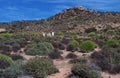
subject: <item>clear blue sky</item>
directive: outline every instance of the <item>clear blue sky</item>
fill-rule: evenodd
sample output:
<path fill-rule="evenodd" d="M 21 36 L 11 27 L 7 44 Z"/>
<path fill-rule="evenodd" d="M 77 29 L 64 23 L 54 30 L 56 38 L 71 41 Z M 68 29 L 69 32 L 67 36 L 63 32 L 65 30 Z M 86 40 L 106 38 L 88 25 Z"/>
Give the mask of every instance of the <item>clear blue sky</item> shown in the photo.
<path fill-rule="evenodd" d="M 99 11 L 119 11 L 120 13 L 120 0 L 0 0 L 0 22 L 16 21 L 19 20 L 33 20 L 47 18 L 54 15 L 54 14 L 58 13 L 67 8 L 77 6 L 81 6 L 91 9 Z"/>

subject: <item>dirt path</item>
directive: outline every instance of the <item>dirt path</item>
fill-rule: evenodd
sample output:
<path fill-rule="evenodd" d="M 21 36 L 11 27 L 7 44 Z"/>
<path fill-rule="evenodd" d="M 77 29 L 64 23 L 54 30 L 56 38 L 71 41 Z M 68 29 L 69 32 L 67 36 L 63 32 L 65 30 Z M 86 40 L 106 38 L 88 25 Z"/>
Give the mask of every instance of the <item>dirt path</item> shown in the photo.
<path fill-rule="evenodd" d="M 55 60 L 53 61 L 55 66 L 59 69 L 59 73 L 51 74 L 53 75 L 48 76 L 48 78 L 66 78 L 70 73 L 71 69 L 71 65 L 69 63 L 68 65 L 68 60 Z"/>
<path fill-rule="evenodd" d="M 67 54 L 72 53 L 64 50 L 62 55 L 63 59 L 53 60 L 53 62 L 57 69 L 58 67 L 59 71 L 59 72 L 51 75 L 46 78 L 65 78 L 71 73 L 71 69 L 72 65 L 67 62 L 71 59 L 67 59 L 65 58 Z M 105 72 L 101 72 L 102 78 L 120 78 L 120 74 L 115 75 L 111 75 L 111 74 Z M 26 55 L 25 53 L 21 53 L 22 56 L 27 60 L 28 60 L 35 57 L 35 56 Z M 75 52 L 73 53 L 80 57 L 83 56 L 83 53 L 77 52 Z M 92 52 L 90 53 L 84 53 L 86 57 L 89 57 L 90 56 Z M 94 50 L 99 51 L 102 49 L 97 48 Z M 24 51 L 24 49 L 21 50 Z"/>
<path fill-rule="evenodd" d="M 113 75 L 105 72 L 101 72 L 102 77 L 105 78 L 120 78 L 120 74 Z"/>
<path fill-rule="evenodd" d="M 59 60 L 53 60 L 53 62 L 57 69 L 58 67 L 59 71 L 59 72 L 51 75 L 46 78 L 65 78 L 69 75 L 71 70 L 71 65 L 67 62 L 69 62 L 69 59 L 65 59 L 65 56 L 69 53 L 71 52 L 63 51 L 63 55 L 62 53 L 63 59 Z"/>

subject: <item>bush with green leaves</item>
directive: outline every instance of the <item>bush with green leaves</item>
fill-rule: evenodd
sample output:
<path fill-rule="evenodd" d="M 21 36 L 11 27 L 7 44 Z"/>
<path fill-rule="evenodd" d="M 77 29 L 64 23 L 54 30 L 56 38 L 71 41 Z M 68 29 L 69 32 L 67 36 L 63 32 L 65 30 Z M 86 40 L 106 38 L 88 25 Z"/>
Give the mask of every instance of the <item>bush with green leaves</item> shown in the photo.
<path fill-rule="evenodd" d="M 27 74 L 31 75 L 35 78 L 46 78 L 46 76 L 47 76 L 54 73 L 58 72 L 58 71 L 51 61 L 47 59 L 43 58 L 33 58 L 35 59 L 31 59 L 25 63 L 24 67 Z"/>
<path fill-rule="evenodd" d="M 63 57 L 61 55 L 61 51 L 57 49 L 54 49 L 53 52 L 49 53 L 48 57 L 52 59 L 62 59 Z"/>
<path fill-rule="evenodd" d="M 93 50 L 97 47 L 96 46 L 95 42 L 94 42 L 90 40 L 85 40 L 87 41 L 83 41 L 80 45 L 80 49 L 86 52 L 92 51 Z"/>
<path fill-rule="evenodd" d="M 0 59 L 5 60 L 9 62 L 13 62 L 12 58 L 6 55 L 2 54 L 0 54 Z"/>
<path fill-rule="evenodd" d="M 71 59 L 77 58 L 77 54 L 76 56 L 74 53 L 71 53 L 67 54 L 66 58 Z"/>
<path fill-rule="evenodd" d="M 116 70 L 116 69 L 120 69 L 120 64 L 119 66 L 120 62 L 120 48 L 118 53 L 116 50 L 118 49 L 113 50 L 112 48 L 112 51 L 110 47 L 109 49 L 111 50 L 107 51 L 103 51 L 95 52 L 91 54 L 91 58 L 93 59 L 93 62 L 95 62 L 97 66 L 101 68 L 102 71 L 106 71 L 110 73 L 117 74 L 115 73 L 120 73 L 120 70 Z"/>
<path fill-rule="evenodd" d="M 9 56 L 13 59 L 11 60 L 16 60 L 14 61 L 19 60 L 24 60 L 24 57 L 19 54 L 13 54 Z"/>
<path fill-rule="evenodd" d="M 69 63 L 75 64 L 78 63 L 84 64 L 88 62 L 87 58 L 85 57 L 78 57 L 80 58 L 76 58 L 69 61 Z"/>
<path fill-rule="evenodd" d="M 1 75 L 1 78 L 18 78 L 18 76 L 22 75 L 26 74 L 25 73 L 22 66 L 23 62 L 19 60 L 20 61 L 16 61 L 11 64 L 10 67 L 5 70 L 4 71 Z"/>
<path fill-rule="evenodd" d="M 72 42 L 71 40 L 69 44 L 75 46 L 75 47 L 79 47 L 79 42 L 75 40 L 72 40 Z"/>
<path fill-rule="evenodd" d="M 96 33 L 95 32 L 91 32 L 87 35 L 91 36 L 95 36 Z"/>
<path fill-rule="evenodd" d="M 119 41 L 115 39 L 108 39 L 105 45 L 109 47 L 113 47 L 113 48 L 118 46 L 119 45 Z"/>
<path fill-rule="evenodd" d="M 72 42 L 71 40 L 67 46 L 67 51 L 77 51 L 79 48 L 79 42 L 75 40 L 72 40 Z"/>
<path fill-rule="evenodd" d="M 78 50 L 78 48 L 74 46 L 69 44 L 68 46 L 67 44 L 66 50 L 69 51 L 73 52 Z"/>
<path fill-rule="evenodd" d="M 11 64 L 7 61 L 2 59 L 0 59 L 0 69 L 5 69 L 9 67 L 10 65 Z"/>
<path fill-rule="evenodd" d="M 71 70 L 72 74 L 69 76 L 67 77 L 70 78 L 74 78 L 72 77 L 77 78 L 101 78 L 101 77 L 98 71 L 92 70 L 87 67 L 87 65 L 78 63 L 74 65 L 73 66 Z"/>
<path fill-rule="evenodd" d="M 86 33 L 95 32 L 97 31 L 97 29 L 93 27 L 94 28 L 89 28 L 85 30 Z"/>
<path fill-rule="evenodd" d="M 55 52 L 51 52 L 48 56 L 49 58 L 54 59 L 62 59 L 62 55 L 61 57 L 60 53 Z"/>
<path fill-rule="evenodd" d="M 12 58 L 8 56 L 3 54 L 0 54 L 0 69 L 5 69 L 9 67 L 11 63 L 12 62 L 14 61 L 11 59 Z"/>
<path fill-rule="evenodd" d="M 62 50 L 66 49 L 65 48 L 64 44 L 60 42 L 53 42 L 52 44 L 54 47 L 55 48 Z"/>
<path fill-rule="evenodd" d="M 28 47 L 25 52 L 27 55 L 47 55 L 53 51 L 55 49 L 53 47 L 50 43 L 46 42 L 42 42 L 44 43 L 39 43 L 31 47 Z"/>
<path fill-rule="evenodd" d="M 68 44 L 70 41 L 70 39 L 68 38 L 63 38 L 61 42 L 64 44 Z"/>

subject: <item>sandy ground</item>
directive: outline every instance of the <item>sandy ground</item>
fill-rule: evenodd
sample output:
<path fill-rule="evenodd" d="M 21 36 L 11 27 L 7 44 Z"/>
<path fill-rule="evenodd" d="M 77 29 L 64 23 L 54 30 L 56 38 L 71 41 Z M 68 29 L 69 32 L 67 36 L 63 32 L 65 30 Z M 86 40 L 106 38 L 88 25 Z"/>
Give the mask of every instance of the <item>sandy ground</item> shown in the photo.
<path fill-rule="evenodd" d="M 108 73 L 104 72 L 101 72 L 102 77 L 105 78 L 120 78 L 120 74 L 112 75 Z"/>
<path fill-rule="evenodd" d="M 71 69 L 72 65 L 67 62 L 71 59 L 66 59 L 65 56 L 69 53 L 71 52 L 69 52 L 64 50 L 62 55 L 63 57 L 63 59 L 61 59 L 53 60 L 53 62 L 57 69 L 58 67 L 59 71 L 59 72 L 51 75 L 46 78 L 65 78 L 71 73 Z M 105 72 L 101 72 L 102 78 L 120 78 L 120 74 L 115 75 L 111 75 L 111 74 Z M 84 53 L 84 54 L 79 52 L 75 52 L 73 53 L 80 57 L 81 56 L 85 55 L 86 57 L 90 56 L 92 52 L 90 53 Z M 35 57 L 36 56 L 32 56 L 26 55 L 23 53 L 21 53 L 22 56 L 27 60 L 28 60 Z M 94 50 L 98 51 L 101 49 L 98 48 Z"/>

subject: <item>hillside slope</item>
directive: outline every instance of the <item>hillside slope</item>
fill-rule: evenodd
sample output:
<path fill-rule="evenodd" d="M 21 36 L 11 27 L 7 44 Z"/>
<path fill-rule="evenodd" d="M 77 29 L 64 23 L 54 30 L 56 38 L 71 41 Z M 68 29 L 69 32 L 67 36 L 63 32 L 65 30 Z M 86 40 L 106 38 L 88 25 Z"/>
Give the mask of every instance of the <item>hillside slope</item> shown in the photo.
<path fill-rule="evenodd" d="M 56 15 L 51 17 L 47 19 L 41 20 L 22 21 L 18 21 L 6 23 L 0 23 L 0 27 L 2 28 L 6 28 L 9 31 L 15 32 L 22 31 L 64 31 L 68 30 L 66 31 L 72 30 L 77 31 L 77 30 L 81 31 L 87 28 L 96 27 L 98 29 L 106 29 L 111 28 L 120 27 L 120 12 L 97 12 L 93 10 L 91 10 L 81 7 L 73 7 L 75 8 L 70 8 L 65 10 L 60 13 L 56 14 Z"/>

